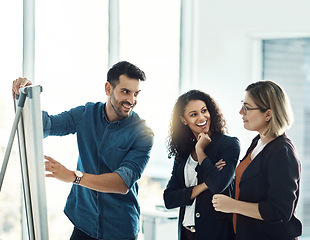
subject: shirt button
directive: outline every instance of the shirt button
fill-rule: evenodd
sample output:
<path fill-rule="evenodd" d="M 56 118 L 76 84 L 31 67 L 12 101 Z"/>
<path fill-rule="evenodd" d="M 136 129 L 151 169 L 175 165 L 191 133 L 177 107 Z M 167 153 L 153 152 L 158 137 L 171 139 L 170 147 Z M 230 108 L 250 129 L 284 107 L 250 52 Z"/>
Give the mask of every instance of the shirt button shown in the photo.
<path fill-rule="evenodd" d="M 200 218 L 200 213 L 196 212 L 198 213 L 195 214 L 196 218 Z"/>

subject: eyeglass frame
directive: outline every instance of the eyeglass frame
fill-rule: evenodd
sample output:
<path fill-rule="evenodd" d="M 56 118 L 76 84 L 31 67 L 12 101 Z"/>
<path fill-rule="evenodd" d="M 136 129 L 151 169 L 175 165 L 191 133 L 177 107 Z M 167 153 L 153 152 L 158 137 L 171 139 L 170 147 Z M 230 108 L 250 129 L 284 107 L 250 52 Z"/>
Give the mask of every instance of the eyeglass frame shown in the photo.
<path fill-rule="evenodd" d="M 268 110 L 267 108 L 267 110 L 259 108 L 260 107 L 254 108 L 250 108 L 245 106 L 243 100 L 241 102 L 242 106 L 242 110 L 245 116 L 246 114 L 247 116 L 247 112 L 253 110 L 259 110 L 264 111 L 264 112 Z"/>

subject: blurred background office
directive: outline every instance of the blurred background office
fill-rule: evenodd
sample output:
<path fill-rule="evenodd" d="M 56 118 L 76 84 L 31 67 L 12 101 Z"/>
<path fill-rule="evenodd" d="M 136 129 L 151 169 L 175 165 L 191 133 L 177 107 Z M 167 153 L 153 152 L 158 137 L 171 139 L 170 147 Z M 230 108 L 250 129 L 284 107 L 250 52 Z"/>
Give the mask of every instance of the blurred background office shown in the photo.
<path fill-rule="evenodd" d="M 142 213 L 140 239 L 177 239 L 177 211 L 167 211 L 163 206 L 162 193 L 172 170 L 173 159 L 167 159 L 166 141 L 170 116 L 174 103 L 179 94 L 194 88 L 210 93 L 220 105 L 227 120 L 230 134 L 241 139 L 241 157 L 254 135 L 244 130 L 239 112 L 245 88 L 249 83 L 261 79 L 271 79 L 283 86 L 291 100 L 295 116 L 295 123 L 288 133 L 296 145 L 302 165 L 302 179 L 298 213 L 303 223 L 303 239 L 310 238 L 310 24 L 310 2 L 306 0 L 217 0 L 90 0 L 27 0 L 0 0 L 0 77 L 1 81 L 0 96 L 0 164 L 2 162 L 14 115 L 11 87 L 12 81 L 20 76 L 28 77 L 36 84 L 42 85 L 41 108 L 53 114 L 90 102 L 105 101 L 104 85 L 108 68 L 119 60 L 131 61 L 146 72 L 147 80 L 143 85 L 136 111 L 145 119 L 155 132 L 155 141 L 149 163 L 140 182 L 139 196 Z M 0 196 L 0 240 L 22 239 L 21 200 L 21 179 L 17 145 L 15 143 Z M 68 239 L 72 231 L 72 225 L 62 212 L 71 186 L 53 179 L 46 179 L 48 221 L 50 239 Z M 57 159 L 70 169 L 75 169 L 78 156 L 75 135 L 62 138 L 51 137 L 43 140 L 44 153 Z"/>

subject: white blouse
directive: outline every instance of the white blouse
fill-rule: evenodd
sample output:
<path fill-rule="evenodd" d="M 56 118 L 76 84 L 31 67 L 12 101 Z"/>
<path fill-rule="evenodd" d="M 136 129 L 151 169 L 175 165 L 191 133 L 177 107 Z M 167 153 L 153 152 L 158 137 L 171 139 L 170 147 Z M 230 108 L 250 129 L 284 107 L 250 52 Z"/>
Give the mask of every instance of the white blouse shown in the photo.
<path fill-rule="evenodd" d="M 195 161 L 190 154 L 185 165 L 184 170 L 185 186 L 188 187 L 196 186 L 198 182 L 197 175 L 197 171 L 196 173 L 195 169 L 197 166 L 198 162 L 196 161 Z M 195 198 L 192 204 L 193 205 L 187 206 L 185 208 L 185 212 L 183 222 L 183 226 L 194 226 L 195 224 L 195 210 L 196 200 Z"/>
<path fill-rule="evenodd" d="M 267 144 L 262 144 L 262 142 L 260 138 L 257 143 L 257 144 L 253 150 L 251 154 L 251 161 L 262 151 Z"/>

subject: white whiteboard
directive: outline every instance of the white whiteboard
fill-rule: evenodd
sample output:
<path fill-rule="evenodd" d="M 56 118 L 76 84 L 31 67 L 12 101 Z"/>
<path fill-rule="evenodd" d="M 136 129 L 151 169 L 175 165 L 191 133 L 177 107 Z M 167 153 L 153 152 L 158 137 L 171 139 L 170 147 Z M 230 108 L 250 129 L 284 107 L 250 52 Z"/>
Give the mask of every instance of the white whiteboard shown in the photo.
<path fill-rule="evenodd" d="M 45 171 L 43 151 L 43 136 L 42 115 L 40 101 L 41 86 L 32 86 L 21 89 L 21 91 L 27 95 L 21 118 L 18 125 L 18 141 L 19 145 L 23 185 L 24 215 L 27 227 L 23 228 L 23 237 L 26 237 L 30 240 L 48 240 L 48 226 L 46 200 L 45 177 Z"/>

